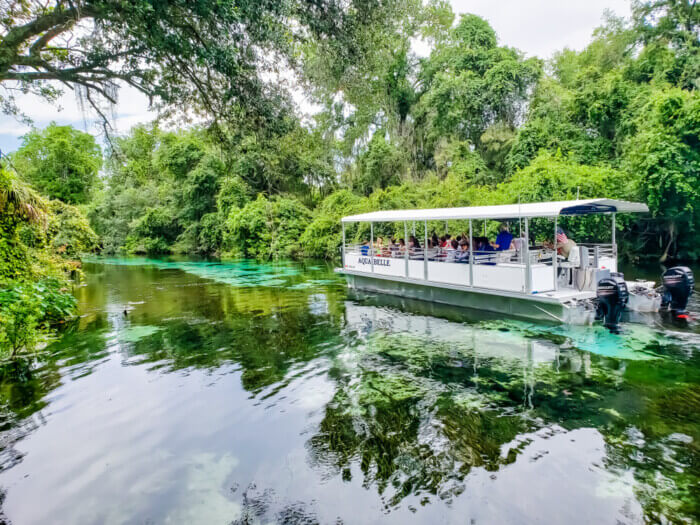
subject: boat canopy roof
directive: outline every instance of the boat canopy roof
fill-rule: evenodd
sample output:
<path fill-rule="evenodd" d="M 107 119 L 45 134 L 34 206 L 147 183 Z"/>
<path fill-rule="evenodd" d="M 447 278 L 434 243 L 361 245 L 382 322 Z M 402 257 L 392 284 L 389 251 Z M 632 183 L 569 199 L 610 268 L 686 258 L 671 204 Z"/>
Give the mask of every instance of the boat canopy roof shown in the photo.
<path fill-rule="evenodd" d="M 343 217 L 342 223 L 357 222 L 382 222 L 438 220 L 479 219 L 502 220 L 530 217 L 553 217 L 561 215 L 581 215 L 599 213 L 621 212 L 625 213 L 648 212 L 648 208 L 646 204 L 618 200 L 598 198 L 594 199 L 514 204 L 489 206 L 425 209 L 379 211 Z"/>

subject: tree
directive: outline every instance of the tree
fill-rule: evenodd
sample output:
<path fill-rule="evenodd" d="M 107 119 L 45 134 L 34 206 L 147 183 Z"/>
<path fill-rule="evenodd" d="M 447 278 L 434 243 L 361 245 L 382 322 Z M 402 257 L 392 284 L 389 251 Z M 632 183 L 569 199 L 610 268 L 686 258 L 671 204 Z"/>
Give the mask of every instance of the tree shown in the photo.
<path fill-rule="evenodd" d="M 116 103 L 118 86 L 124 83 L 146 94 L 159 106 L 204 113 L 215 120 L 251 121 L 252 125 L 277 120 L 281 93 L 275 82 L 263 80 L 266 73 L 275 74 L 281 62 L 293 67 L 295 44 L 315 39 L 323 40 L 330 47 L 347 50 L 348 61 L 342 67 L 350 67 L 363 57 L 356 36 L 362 34 L 368 21 L 391 15 L 393 2 L 374 0 L 271 0 L 267 1 L 163 0 L 23 0 L 0 3 L 0 85 L 6 90 L 1 107 L 5 112 L 20 113 L 14 98 L 16 92 L 32 92 L 49 99 L 57 97 L 57 85 L 73 89 L 107 120 L 101 102 Z"/>
<path fill-rule="evenodd" d="M 354 190 L 363 195 L 369 195 L 372 191 L 400 183 L 402 173 L 405 169 L 405 159 L 400 148 L 386 140 L 383 131 L 379 130 L 373 136 L 366 151 L 358 158 L 355 171 L 350 174 L 350 182 Z"/>
<path fill-rule="evenodd" d="M 467 140 L 478 147 L 483 134 L 489 126 L 499 122 L 514 128 L 524 111 L 528 91 L 540 74 L 540 62 L 536 59 L 524 59 L 517 50 L 498 46 L 495 32 L 486 21 L 475 15 L 463 15 L 460 21 L 434 50 L 425 62 L 421 71 L 422 94 L 416 113 L 416 118 L 423 123 L 426 142 L 434 146 L 441 137 L 452 137 L 462 140 Z"/>
<path fill-rule="evenodd" d="M 290 118 L 283 133 L 261 138 L 258 133 L 244 136 L 239 143 L 233 146 L 231 165 L 232 172 L 254 192 L 263 192 L 269 194 L 288 192 L 303 198 L 308 204 L 335 183 L 335 169 L 333 164 L 334 140 L 326 140 L 318 130 L 310 130 Z"/>
<path fill-rule="evenodd" d="M 69 204 L 82 204 L 87 203 L 99 183 L 98 173 L 102 165 L 102 153 L 93 136 L 75 129 L 70 126 L 59 126 L 53 123 L 42 131 L 34 130 L 24 136 L 20 149 L 12 155 L 12 161 L 19 173 L 42 193 L 53 199 L 58 199 Z"/>
<path fill-rule="evenodd" d="M 422 9 L 421 0 L 402 0 L 394 3 L 386 2 L 369 17 L 363 31 L 355 33 L 351 50 L 357 55 L 349 54 L 346 48 L 338 46 L 337 42 L 318 39 L 307 41 L 300 47 L 305 80 L 314 99 L 324 105 L 324 123 L 327 128 L 342 135 L 346 153 L 350 153 L 357 142 L 366 140 L 374 127 L 382 127 L 394 137 L 403 133 L 410 108 L 414 100 L 415 69 L 418 63 L 417 57 L 410 50 L 411 38 L 419 36 L 430 20 L 434 20 L 429 9 Z M 356 57 L 361 59 L 353 67 Z"/>
<path fill-rule="evenodd" d="M 233 208 L 226 224 L 225 243 L 232 254 L 260 259 L 276 259 L 301 255 L 300 238 L 311 218 L 311 213 L 302 203 L 295 199 L 284 197 L 276 197 L 268 199 L 262 195 L 258 195 L 257 199 L 248 203 L 241 209 Z"/>
<path fill-rule="evenodd" d="M 632 19 L 638 41 L 647 47 L 647 55 L 653 54 L 657 57 L 667 56 L 666 50 L 673 56 L 673 67 L 668 79 L 679 87 L 700 89 L 700 9 L 694 0 L 653 0 L 645 2 L 632 0 Z M 652 60 L 658 64 L 660 60 Z"/>
<path fill-rule="evenodd" d="M 0 163 L 0 283 L 4 284 L 7 280 L 23 278 L 32 273 L 28 261 L 29 255 L 27 246 L 19 238 L 20 227 L 25 224 L 44 224 L 47 218 L 48 206 L 45 200 L 35 191 Z"/>
<path fill-rule="evenodd" d="M 700 96 L 697 91 L 689 92 L 679 89 L 657 91 L 638 116 L 638 132 L 627 141 L 626 165 L 629 171 L 640 176 L 639 187 L 648 204 L 651 211 L 661 222 L 661 227 L 654 235 L 664 242 L 663 259 L 678 252 L 685 258 L 696 258 L 700 255 L 697 240 L 700 229 L 700 144 Z"/>

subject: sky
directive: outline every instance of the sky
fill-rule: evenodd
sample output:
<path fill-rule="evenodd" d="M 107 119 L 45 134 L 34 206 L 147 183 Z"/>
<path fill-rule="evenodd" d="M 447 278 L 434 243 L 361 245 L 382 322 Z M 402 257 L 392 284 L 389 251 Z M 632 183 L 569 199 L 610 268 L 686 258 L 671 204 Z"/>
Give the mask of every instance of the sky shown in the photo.
<path fill-rule="evenodd" d="M 474 13 L 488 20 L 498 35 L 500 44 L 518 48 L 528 56 L 550 57 L 553 53 L 566 47 L 578 50 L 583 49 L 590 40 L 594 28 L 600 25 L 607 9 L 620 16 L 630 16 L 630 0 L 450 0 L 455 13 Z M 49 104 L 36 97 L 24 96 L 19 101 L 21 108 L 33 120 L 35 127 L 42 128 L 54 121 L 62 125 L 69 124 L 86 132 L 99 133 L 91 116 L 82 112 L 74 95 L 69 91 L 61 99 L 58 105 Z M 134 125 L 152 120 L 155 115 L 148 111 L 147 98 L 132 88 L 123 88 L 119 95 L 119 102 L 114 111 L 114 124 L 118 133 L 125 133 Z M 0 151 L 6 153 L 15 150 L 21 144 L 21 136 L 29 131 L 30 127 L 8 116 L 0 115 Z"/>

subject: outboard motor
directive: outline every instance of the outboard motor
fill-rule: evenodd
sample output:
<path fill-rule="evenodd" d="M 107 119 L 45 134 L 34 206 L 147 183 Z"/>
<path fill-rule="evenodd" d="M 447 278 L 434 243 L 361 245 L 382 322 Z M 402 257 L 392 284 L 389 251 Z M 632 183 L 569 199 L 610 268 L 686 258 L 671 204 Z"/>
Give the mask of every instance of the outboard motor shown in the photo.
<path fill-rule="evenodd" d="M 611 274 L 611 277 L 602 279 L 597 283 L 597 304 L 596 319 L 603 321 L 605 327 L 609 329 L 612 333 L 620 333 L 619 323 L 623 312 L 627 304 L 629 297 L 627 286 L 621 274 Z"/>
<path fill-rule="evenodd" d="M 671 312 L 675 319 L 680 320 L 684 320 L 688 319 L 688 313 L 686 309 L 688 301 L 694 290 L 694 275 L 690 268 L 683 266 L 678 266 L 665 271 L 662 276 L 663 289 L 661 309 Z"/>

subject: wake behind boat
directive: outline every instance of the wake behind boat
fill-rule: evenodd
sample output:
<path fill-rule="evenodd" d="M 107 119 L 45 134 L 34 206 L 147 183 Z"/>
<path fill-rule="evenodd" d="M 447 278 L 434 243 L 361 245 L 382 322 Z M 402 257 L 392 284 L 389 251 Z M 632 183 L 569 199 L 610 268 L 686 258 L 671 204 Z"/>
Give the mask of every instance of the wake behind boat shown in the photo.
<path fill-rule="evenodd" d="M 692 271 L 685 267 L 672 268 L 663 274 L 663 293 L 659 293 L 652 281 L 627 282 L 618 270 L 615 213 L 644 213 L 649 211 L 645 204 L 603 198 L 595 199 L 474 207 L 378 211 L 343 218 L 342 267 L 335 270 L 346 276 L 351 288 L 476 309 L 530 319 L 553 321 L 570 324 L 589 324 L 599 318 L 610 330 L 617 330 L 624 308 L 642 312 L 669 311 L 678 320 L 687 317 L 686 306 L 694 284 Z M 568 237 L 559 224 L 559 217 L 584 216 L 594 214 L 610 216 L 611 236 L 609 243 L 577 243 Z M 346 244 L 346 227 L 369 222 L 369 238 L 360 244 Z M 485 234 L 490 221 L 500 221 L 500 231 L 495 242 L 490 242 Z M 550 237 L 537 244 L 532 227 L 535 220 L 537 235 Z M 459 235 L 449 235 L 450 222 L 463 232 Z M 391 238 L 385 245 L 382 236 L 375 237 L 375 224 L 379 232 Z M 474 236 L 475 226 L 483 226 L 484 236 Z M 437 237 L 436 224 L 445 226 L 445 234 Z M 517 225 L 517 238 L 511 233 L 509 223 Z M 543 221 L 550 221 L 549 227 L 542 229 Z"/>

